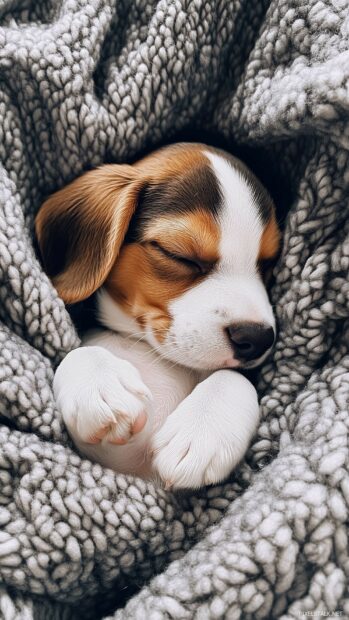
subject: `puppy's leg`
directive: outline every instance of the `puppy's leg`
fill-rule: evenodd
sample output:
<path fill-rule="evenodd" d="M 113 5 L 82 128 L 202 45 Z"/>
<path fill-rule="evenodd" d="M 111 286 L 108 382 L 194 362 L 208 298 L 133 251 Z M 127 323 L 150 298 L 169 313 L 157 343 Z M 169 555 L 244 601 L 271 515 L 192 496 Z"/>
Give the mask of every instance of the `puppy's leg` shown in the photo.
<path fill-rule="evenodd" d="M 259 408 L 256 391 L 250 382 L 241 374 L 228 370 L 221 370 L 214 373 L 196 387 L 190 395 L 176 408 L 153 438 L 153 446 L 154 456 L 153 467 L 164 483 L 166 488 L 197 488 L 204 485 L 216 483 L 226 478 L 243 457 L 255 431 L 259 420 Z"/>
<path fill-rule="evenodd" d="M 121 359 L 99 346 L 85 346 L 72 351 L 65 358 L 56 370 L 53 387 L 55 398 L 69 432 L 77 443 L 81 442 L 93 444 L 97 444 L 103 439 L 115 444 L 125 444 L 132 435 L 141 431 L 145 425 L 147 418 L 146 410 L 151 398 L 151 393 L 142 380 L 137 369 L 128 361 Z"/>

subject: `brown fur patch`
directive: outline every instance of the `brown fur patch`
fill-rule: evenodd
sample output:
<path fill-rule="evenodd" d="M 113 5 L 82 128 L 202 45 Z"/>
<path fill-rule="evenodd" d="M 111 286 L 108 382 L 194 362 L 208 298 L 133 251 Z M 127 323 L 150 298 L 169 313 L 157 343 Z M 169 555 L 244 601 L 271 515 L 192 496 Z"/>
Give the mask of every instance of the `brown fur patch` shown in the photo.
<path fill-rule="evenodd" d="M 145 229 L 143 237 L 144 241 L 157 241 L 167 250 L 172 253 L 195 258 L 205 263 L 215 263 L 218 259 L 219 229 L 217 224 L 209 213 L 201 209 L 197 209 L 196 211 L 180 217 L 164 216 L 153 222 Z"/>
<path fill-rule="evenodd" d="M 197 144 L 176 144 L 162 148 L 139 161 L 133 167 L 143 175 L 149 181 L 154 181 L 158 183 L 180 175 L 203 165 L 209 165 L 209 162 L 203 153 L 203 145 Z"/>
<path fill-rule="evenodd" d="M 273 269 L 280 247 L 280 238 L 281 236 L 279 228 L 276 221 L 274 212 L 266 225 L 261 240 L 258 261 L 259 269 L 265 285 L 269 284 L 272 275 Z"/>
<path fill-rule="evenodd" d="M 275 258 L 279 250 L 280 242 L 280 233 L 275 217 L 274 212 L 265 227 L 261 240 L 259 254 L 259 259 L 263 260 Z"/>
<path fill-rule="evenodd" d="M 203 277 L 204 274 L 172 255 L 195 261 L 210 268 L 218 260 L 219 230 L 212 216 L 203 210 L 199 210 L 181 217 L 165 216 L 149 224 L 144 233 L 142 241 L 129 244 L 125 244 L 106 281 L 107 290 L 126 312 L 136 319 L 143 328 L 146 323 L 150 325 L 159 343 L 164 339 L 171 323 L 171 318 L 168 307 L 170 302 L 182 294 Z"/>

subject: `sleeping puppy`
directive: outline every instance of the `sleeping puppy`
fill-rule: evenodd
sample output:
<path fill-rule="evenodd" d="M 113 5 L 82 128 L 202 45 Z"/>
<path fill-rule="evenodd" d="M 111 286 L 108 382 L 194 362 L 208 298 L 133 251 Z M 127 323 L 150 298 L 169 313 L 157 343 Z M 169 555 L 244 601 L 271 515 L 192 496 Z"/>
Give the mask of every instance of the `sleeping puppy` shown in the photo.
<path fill-rule="evenodd" d="M 114 470 L 160 481 L 167 488 L 196 488 L 223 480 L 242 459 L 260 419 L 257 397 L 254 386 L 237 370 L 260 365 L 271 350 L 275 335 L 275 321 L 263 282 L 263 264 L 276 256 L 279 245 L 279 233 L 271 198 L 255 176 L 238 160 L 227 153 L 201 144 L 180 143 L 157 151 L 133 165 L 105 165 L 80 177 L 48 199 L 39 211 L 36 221 L 36 231 L 45 268 L 59 294 L 67 304 L 74 304 L 96 293 L 98 320 L 102 328 L 86 334 L 81 347 L 69 353 L 57 369 L 54 380 L 54 394 L 68 430 L 80 452 Z"/>

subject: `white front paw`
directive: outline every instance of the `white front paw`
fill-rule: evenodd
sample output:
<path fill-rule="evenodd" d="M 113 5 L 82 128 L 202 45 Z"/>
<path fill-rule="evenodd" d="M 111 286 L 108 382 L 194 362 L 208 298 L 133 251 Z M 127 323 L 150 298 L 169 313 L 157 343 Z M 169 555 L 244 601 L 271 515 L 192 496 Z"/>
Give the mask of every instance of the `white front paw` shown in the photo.
<path fill-rule="evenodd" d="M 197 386 L 191 395 L 187 397 L 167 419 L 154 438 L 152 446 L 154 455 L 153 469 L 163 482 L 166 488 L 198 488 L 202 486 L 217 483 L 225 479 L 238 464 L 244 455 L 252 436 L 255 431 L 259 416 L 259 408 L 255 389 L 244 377 L 230 371 L 219 371 Z"/>
<path fill-rule="evenodd" d="M 152 394 L 142 381 L 138 371 L 134 366 L 125 360 L 118 358 L 109 352 L 97 346 L 78 348 L 69 353 L 57 369 L 54 379 L 54 393 L 57 404 L 62 413 L 66 426 L 75 440 L 93 444 L 99 443 L 103 440 L 116 444 L 125 444 L 133 434 L 141 431 L 145 425 L 147 418 L 146 410 Z"/>

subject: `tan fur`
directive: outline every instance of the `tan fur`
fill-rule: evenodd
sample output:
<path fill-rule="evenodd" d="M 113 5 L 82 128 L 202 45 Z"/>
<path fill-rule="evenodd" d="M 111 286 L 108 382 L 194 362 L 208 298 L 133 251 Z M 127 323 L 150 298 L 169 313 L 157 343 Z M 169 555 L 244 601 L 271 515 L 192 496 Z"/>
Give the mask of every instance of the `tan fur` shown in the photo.
<path fill-rule="evenodd" d="M 212 215 L 202 209 L 199 208 L 194 211 L 183 216 L 173 215 L 164 216 L 153 222 L 146 230 L 144 234 L 144 240 L 149 241 L 153 240 L 161 243 L 164 248 L 173 253 L 183 254 L 182 256 L 192 257 L 208 263 L 215 263 L 218 259 L 218 245 L 220 236 L 218 227 Z"/>
<path fill-rule="evenodd" d="M 271 259 L 275 258 L 278 252 L 280 244 L 280 233 L 275 217 L 274 212 L 266 226 L 263 233 L 261 240 L 259 254 L 259 260 Z"/>
<path fill-rule="evenodd" d="M 113 298 L 122 306 L 125 311 L 136 319 L 142 327 L 146 324 L 151 326 L 159 342 L 163 340 L 171 322 L 171 318 L 168 307 L 170 302 L 184 292 L 202 277 L 187 266 L 165 256 L 150 244 L 151 240 L 160 242 L 167 251 L 204 262 L 210 268 L 218 259 L 219 230 L 211 215 L 201 209 L 184 216 L 165 216 L 151 223 L 144 233 L 144 240 L 140 243 L 127 244 L 122 248 L 119 258 L 115 263 L 106 282 L 107 289 Z"/>
<path fill-rule="evenodd" d="M 141 175 L 150 181 L 160 182 L 164 180 L 179 176 L 181 174 L 200 166 L 208 164 L 208 161 L 202 151 L 202 145 L 198 144 L 176 144 L 161 149 L 147 156 L 135 164 L 134 168 L 141 173 Z"/>

